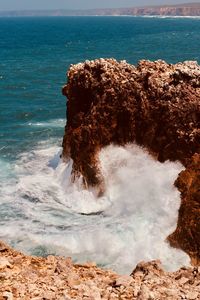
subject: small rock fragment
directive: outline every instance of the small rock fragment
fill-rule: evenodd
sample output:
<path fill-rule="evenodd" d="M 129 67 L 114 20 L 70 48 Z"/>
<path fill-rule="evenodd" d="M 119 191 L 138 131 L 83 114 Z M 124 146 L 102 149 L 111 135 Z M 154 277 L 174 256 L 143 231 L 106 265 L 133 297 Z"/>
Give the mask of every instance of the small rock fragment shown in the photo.
<path fill-rule="evenodd" d="M 12 266 L 8 260 L 6 258 L 2 257 L 0 259 L 0 270 L 6 268 L 7 267 L 11 268 Z"/>
<path fill-rule="evenodd" d="M 134 279 L 130 276 L 123 275 L 125 276 L 121 276 L 116 279 L 115 287 L 116 286 L 122 286 L 120 285 L 126 286 L 130 285 L 133 280 Z"/>
<path fill-rule="evenodd" d="M 189 281 L 189 279 L 185 277 L 182 277 L 179 281 L 180 284 L 183 285 Z"/>
<path fill-rule="evenodd" d="M 4 299 L 9 300 L 14 300 L 13 297 L 13 296 L 12 292 L 4 292 L 3 295 Z"/>
<path fill-rule="evenodd" d="M 200 294 L 198 292 L 192 291 L 187 294 L 187 298 L 191 300 L 195 300 L 199 298 L 198 297 Z"/>

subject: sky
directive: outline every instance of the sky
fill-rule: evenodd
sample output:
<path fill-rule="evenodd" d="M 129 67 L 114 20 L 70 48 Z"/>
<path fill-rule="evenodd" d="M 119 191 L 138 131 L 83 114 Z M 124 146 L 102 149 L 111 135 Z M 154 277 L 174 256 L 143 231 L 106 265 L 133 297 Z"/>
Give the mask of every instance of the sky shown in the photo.
<path fill-rule="evenodd" d="M 36 9 L 85 9 L 92 8 L 125 7 L 149 5 L 157 5 L 172 4 L 185 3 L 200 2 L 200 0 L 162 0 L 99 0 L 60 0 L 0 0 L 0 10 L 24 10 L 31 9 L 29 10 Z"/>

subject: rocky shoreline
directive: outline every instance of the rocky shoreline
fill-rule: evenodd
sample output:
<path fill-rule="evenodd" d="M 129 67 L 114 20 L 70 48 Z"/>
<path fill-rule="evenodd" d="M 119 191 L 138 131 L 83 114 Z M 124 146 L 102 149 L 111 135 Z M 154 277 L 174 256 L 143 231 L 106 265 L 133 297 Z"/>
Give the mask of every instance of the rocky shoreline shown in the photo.
<path fill-rule="evenodd" d="M 179 215 L 177 229 L 168 239 L 172 246 L 182 249 L 189 254 L 194 264 L 199 264 L 200 258 L 200 193 L 199 189 L 200 183 L 200 66 L 195 62 L 189 61 L 172 65 L 160 60 L 154 62 L 142 60 L 135 66 L 131 65 L 124 61 L 119 62 L 113 59 L 101 59 L 70 66 L 67 84 L 63 89 L 63 93 L 67 98 L 67 121 L 63 143 L 63 159 L 67 160 L 70 156 L 73 160 L 73 179 L 83 176 L 83 182 L 85 186 L 95 186 L 100 196 L 104 191 L 104 181 L 101 171 L 98 156 L 100 150 L 110 144 L 123 146 L 133 142 L 146 148 L 155 159 L 161 162 L 168 160 L 179 161 L 185 166 L 186 170 L 181 173 L 175 183 L 181 193 L 182 200 Z"/>
<path fill-rule="evenodd" d="M 63 93 L 67 98 L 67 121 L 63 143 L 63 160 L 74 159 L 73 172 L 74 179 L 83 175 L 85 185 L 99 188 L 99 194 L 104 192 L 104 184 L 98 160 L 98 154 L 100 149 L 110 144 L 123 145 L 134 142 L 145 147 L 152 155 L 156 159 L 162 162 L 167 160 L 180 161 L 184 164 L 185 170 L 180 173 L 175 183 L 181 194 L 182 203 L 179 212 L 177 228 L 168 238 L 172 246 L 182 249 L 190 255 L 193 267 L 181 269 L 170 273 L 163 270 L 159 261 L 145 262 L 140 262 L 130 275 L 119 275 L 112 271 L 102 269 L 94 263 L 74 264 L 70 258 L 52 256 L 44 257 L 35 257 L 25 255 L 0 242 L 0 300 L 30 300 L 49 300 L 58 299 L 63 300 L 78 299 L 99 300 L 136 299 L 140 300 L 161 299 L 200 299 L 200 233 L 200 96 L 200 68 L 196 62 L 187 62 L 174 65 L 168 64 L 163 61 L 141 61 L 137 67 L 129 65 L 124 61 L 118 62 L 113 59 L 100 59 L 79 64 L 71 67 L 68 73 L 68 83 L 63 89 Z"/>
<path fill-rule="evenodd" d="M 124 61 L 119 62 L 113 59 L 100 59 L 71 66 L 68 72 L 68 83 L 63 89 L 63 93 L 67 98 L 67 121 L 63 143 L 63 159 L 70 157 L 74 160 L 73 170 L 76 176 L 82 174 L 87 184 L 96 186 L 104 182 L 99 167 L 98 154 L 101 148 L 111 144 L 122 145 L 133 142 L 146 148 L 155 158 L 161 162 L 168 160 L 182 162 L 185 167 L 189 159 L 196 153 L 200 153 L 200 129 L 199 125 L 200 115 L 200 66 L 195 62 L 186 62 L 173 65 L 160 60 L 155 62 L 141 60 L 136 67 Z"/>
<path fill-rule="evenodd" d="M 74 10 L 59 9 L 55 10 L 29 10 L 19 11 L 21 10 L 13 11 L 0 11 L 0 17 L 3 16 L 15 17 L 24 16 L 163 16 L 171 16 L 169 17 L 178 16 L 186 17 L 189 16 L 200 16 L 200 3 L 184 3 L 186 4 L 166 5 L 142 6 L 138 7 L 112 8 L 90 9 Z"/>
<path fill-rule="evenodd" d="M 182 268 L 176 272 L 170 273 L 163 271 L 158 260 L 146 263 L 143 262 L 139 263 L 131 275 L 119 275 L 109 270 L 104 270 L 96 266 L 95 263 L 77 264 L 73 264 L 71 258 L 49 256 L 46 258 L 27 256 L 19 252 L 12 249 L 0 241 L 0 300 L 68 300 L 72 299 L 81 300 L 111 300 L 126 299 L 132 300 L 169 299 L 173 300 L 184 299 L 193 300 L 200 299 L 200 268 L 195 267 L 187 268 Z"/>

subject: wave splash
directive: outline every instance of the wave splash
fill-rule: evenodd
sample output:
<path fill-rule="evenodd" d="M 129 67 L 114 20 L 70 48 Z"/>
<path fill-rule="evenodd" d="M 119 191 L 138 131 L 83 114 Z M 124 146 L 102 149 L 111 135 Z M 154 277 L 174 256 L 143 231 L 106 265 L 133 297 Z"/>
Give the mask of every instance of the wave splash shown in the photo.
<path fill-rule="evenodd" d="M 165 269 L 172 271 L 184 265 L 189 265 L 189 258 L 184 252 L 170 247 L 166 241 L 167 236 L 175 230 L 180 203 L 180 196 L 178 191 L 172 184 L 183 167 L 180 163 L 166 162 L 162 164 L 156 161 L 143 149 L 135 145 L 129 145 L 122 147 L 112 145 L 101 150 L 99 157 L 102 171 L 105 179 L 106 191 L 103 197 L 97 198 L 92 190 L 83 190 L 81 182 L 81 178 L 72 184 L 71 180 L 72 160 L 65 164 L 60 160 L 60 148 L 53 146 L 49 148 L 45 145 L 41 146 L 29 153 L 24 153 L 15 164 L 14 169 L 17 184 L 13 190 L 13 182 L 6 181 L 4 189 L 10 190 L 0 203 L 2 220 L 0 230 L 0 238 L 10 243 L 17 248 L 32 254 L 41 255 L 54 254 L 72 256 L 75 261 L 82 262 L 88 260 L 95 260 L 99 265 L 111 268 L 122 273 L 130 273 L 136 264 L 142 260 L 160 259 Z"/>

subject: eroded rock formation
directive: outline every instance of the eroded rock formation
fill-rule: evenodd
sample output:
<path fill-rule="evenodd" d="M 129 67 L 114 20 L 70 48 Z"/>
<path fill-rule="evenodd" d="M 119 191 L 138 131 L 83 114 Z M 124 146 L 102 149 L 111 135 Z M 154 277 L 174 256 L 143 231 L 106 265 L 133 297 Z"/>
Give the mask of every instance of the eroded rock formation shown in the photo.
<path fill-rule="evenodd" d="M 63 159 L 70 157 L 74 160 L 73 171 L 74 176 L 83 175 L 86 185 L 98 186 L 101 192 L 103 188 L 103 179 L 99 168 L 98 159 L 99 150 L 103 147 L 110 144 L 124 145 L 128 143 L 133 142 L 146 147 L 155 158 L 162 162 L 169 159 L 173 161 L 180 160 L 187 169 L 181 173 L 175 184 L 181 192 L 182 198 L 177 228 L 174 234 L 169 237 L 171 244 L 186 251 L 192 258 L 194 262 L 198 262 L 200 258 L 200 173 L 199 169 L 200 161 L 200 68 L 196 62 L 186 62 L 173 65 L 162 61 L 151 62 L 147 61 L 140 61 L 137 67 L 129 65 L 124 61 L 118 62 L 112 59 L 100 59 L 79 64 L 71 67 L 68 73 L 68 83 L 63 89 L 63 94 L 68 97 L 67 110 L 67 122 L 63 144 Z"/>
<path fill-rule="evenodd" d="M 182 171 L 176 181 L 175 184 L 181 193 L 182 201 L 181 206 L 179 210 L 179 214 L 177 228 L 173 234 L 169 236 L 169 240 L 173 246 L 180 248 L 187 252 L 190 256 L 194 265 L 200 265 L 200 153 L 194 155 L 188 164 L 186 170 Z"/>
<path fill-rule="evenodd" d="M 154 261 L 147 263 L 142 262 L 136 268 L 131 275 L 119 275 L 111 271 L 98 268 L 94 263 L 78 264 L 74 264 L 70 258 L 49 256 L 46 258 L 26 256 L 19 252 L 11 249 L 0 241 L 0 300 L 31 300 L 42 300 L 40 299 L 52 300 L 56 299 L 63 300 L 70 300 L 74 299 L 79 300 L 115 300 L 119 299 L 130 300 L 169 299 L 170 300 L 187 299 L 194 300 L 199 299 L 200 291 L 200 270 L 197 268 L 185 268 L 173 273 L 164 272 L 161 267 L 159 261 Z"/>
<path fill-rule="evenodd" d="M 124 61 L 120 62 L 110 59 L 101 59 L 80 64 L 71 67 L 68 73 L 68 83 L 63 89 L 63 94 L 68 97 L 67 112 L 67 124 L 63 144 L 63 158 L 73 157 L 75 174 L 82 174 L 89 185 L 97 185 L 102 181 L 97 159 L 98 152 L 101 148 L 112 143 L 120 145 L 132 142 L 145 146 L 159 161 L 172 160 L 180 160 L 185 166 L 187 159 L 200 150 L 200 131 L 199 127 L 200 113 L 200 67 L 194 62 L 188 62 L 170 65 L 162 61 L 153 62 L 147 61 L 140 61 L 137 67 L 129 65 Z"/>

